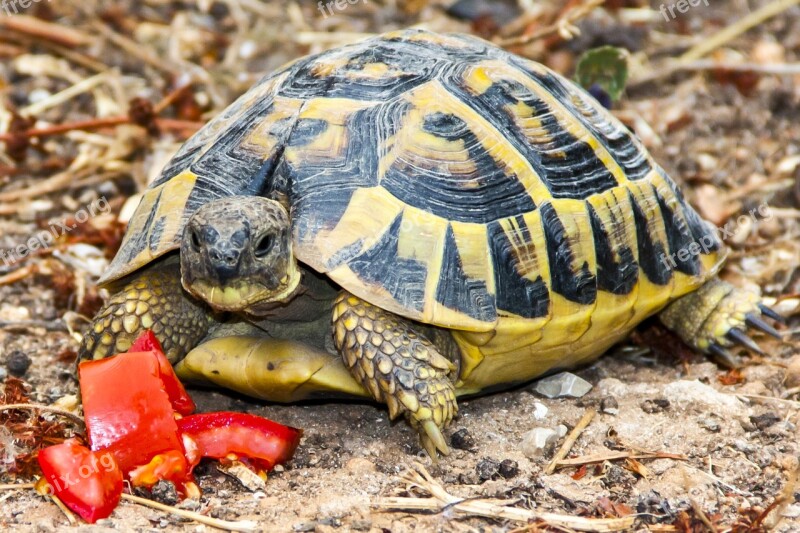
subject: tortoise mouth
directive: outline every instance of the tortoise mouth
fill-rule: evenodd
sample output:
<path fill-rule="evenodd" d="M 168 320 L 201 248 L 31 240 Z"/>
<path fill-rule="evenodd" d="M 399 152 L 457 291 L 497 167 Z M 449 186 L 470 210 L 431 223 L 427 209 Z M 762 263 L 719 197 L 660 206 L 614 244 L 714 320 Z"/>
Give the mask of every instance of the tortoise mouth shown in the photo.
<path fill-rule="evenodd" d="M 247 312 L 260 306 L 265 303 L 280 302 L 290 298 L 296 291 L 300 283 L 300 276 L 298 271 L 295 275 L 286 274 L 277 288 L 270 289 L 260 283 L 249 280 L 241 280 L 222 285 L 215 285 L 202 280 L 195 280 L 190 284 L 183 280 L 184 288 L 193 295 L 209 304 L 214 310 L 233 312 Z"/>

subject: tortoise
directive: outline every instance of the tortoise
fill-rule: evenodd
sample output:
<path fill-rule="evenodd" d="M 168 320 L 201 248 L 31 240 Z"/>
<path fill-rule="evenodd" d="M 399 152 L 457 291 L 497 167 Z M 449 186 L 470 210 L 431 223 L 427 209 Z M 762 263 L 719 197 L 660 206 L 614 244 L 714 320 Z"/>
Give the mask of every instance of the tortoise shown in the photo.
<path fill-rule="evenodd" d="M 590 362 L 623 338 L 644 319 L 655 314 L 689 346 L 733 364 L 733 343 L 759 350 L 746 332 L 749 327 L 780 336 L 764 318 L 781 319 L 753 293 L 732 286 L 716 277 L 727 253 L 713 226 L 701 218 L 637 138 L 581 88 L 547 68 L 470 36 L 406 29 L 296 60 L 260 81 L 186 142 L 142 197 L 119 250 L 100 282 L 115 291 L 84 337 L 79 358 L 100 358 L 125 350 L 143 329 L 153 329 L 182 380 L 226 387 L 254 397 L 281 402 L 340 396 L 368 397 L 386 404 L 392 419 L 402 413 L 419 432 L 422 445 L 431 456 L 449 451 L 442 432 L 457 413 L 457 397 L 513 386 L 554 371 Z"/>

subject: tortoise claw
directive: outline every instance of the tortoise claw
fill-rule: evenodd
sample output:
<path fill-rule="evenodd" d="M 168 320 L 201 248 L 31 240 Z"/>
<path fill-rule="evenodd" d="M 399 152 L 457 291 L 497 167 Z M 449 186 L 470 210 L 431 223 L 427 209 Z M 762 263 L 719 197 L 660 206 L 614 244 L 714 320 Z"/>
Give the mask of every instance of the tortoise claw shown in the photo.
<path fill-rule="evenodd" d="M 440 429 L 432 419 L 420 421 L 420 435 L 423 447 L 425 448 L 431 458 L 435 460 L 437 450 L 443 455 L 448 455 L 450 450 Z"/>
<path fill-rule="evenodd" d="M 741 360 L 736 356 L 732 354 L 719 344 L 713 343 L 708 348 L 708 352 L 718 364 L 726 368 L 733 369 L 741 367 Z"/>
<path fill-rule="evenodd" d="M 777 339 L 782 340 L 783 338 L 781 334 L 774 328 L 765 322 L 759 317 L 752 314 L 746 314 L 746 324 L 750 327 L 757 329 Z"/>
<path fill-rule="evenodd" d="M 727 332 L 726 337 L 732 341 L 740 344 L 752 351 L 762 356 L 766 354 L 761 349 L 756 342 L 751 339 L 745 332 L 737 328 L 732 328 Z"/>
<path fill-rule="evenodd" d="M 786 319 L 781 315 L 774 310 L 763 304 L 758 304 L 759 309 L 763 315 L 781 324 L 786 324 Z"/>

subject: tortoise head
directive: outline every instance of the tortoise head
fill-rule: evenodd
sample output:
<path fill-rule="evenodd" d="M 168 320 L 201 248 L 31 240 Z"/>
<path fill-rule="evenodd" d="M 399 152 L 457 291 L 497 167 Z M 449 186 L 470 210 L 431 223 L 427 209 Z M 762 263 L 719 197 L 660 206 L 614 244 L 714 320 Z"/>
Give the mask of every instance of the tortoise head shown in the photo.
<path fill-rule="evenodd" d="M 182 283 L 185 289 L 217 310 L 259 314 L 259 310 L 284 301 L 293 295 L 300 283 L 301 275 L 292 252 L 290 220 L 287 211 L 280 203 L 266 198 L 249 196 L 236 196 L 211 201 L 200 208 L 190 218 L 184 230 L 180 253 Z"/>

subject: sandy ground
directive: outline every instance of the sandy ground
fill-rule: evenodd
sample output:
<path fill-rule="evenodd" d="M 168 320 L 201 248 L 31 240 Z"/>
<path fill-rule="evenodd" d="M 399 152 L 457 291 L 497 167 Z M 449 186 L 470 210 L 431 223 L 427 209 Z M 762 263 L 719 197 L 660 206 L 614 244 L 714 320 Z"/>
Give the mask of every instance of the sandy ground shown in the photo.
<path fill-rule="evenodd" d="M 208 464 L 198 478 L 204 497 L 183 505 L 214 517 L 231 520 L 257 520 L 265 531 L 507 531 L 525 524 L 490 518 L 462 517 L 450 508 L 439 512 L 380 511 L 373 506 L 381 497 L 410 495 L 398 476 L 417 460 L 455 497 L 508 499 L 518 507 L 578 516 L 607 517 L 637 513 L 636 530 L 706 531 L 703 519 L 722 530 L 746 531 L 761 511 L 783 494 L 782 504 L 765 519 L 779 531 L 800 531 L 800 494 L 785 488 L 798 467 L 797 386 L 800 381 L 797 343 L 758 338 L 768 356 L 748 359 L 742 374 L 734 377 L 704 358 L 688 353 L 657 325 L 647 324 L 629 341 L 591 366 L 575 371 L 594 386 L 583 398 L 545 399 L 529 386 L 463 402 L 448 436 L 457 435 L 452 455 L 433 464 L 421 455 L 416 436 L 404 423 L 390 423 L 384 409 L 372 404 L 330 402 L 288 406 L 260 404 L 219 392 L 191 391 L 202 410 L 243 409 L 304 429 L 305 436 L 293 461 L 270 476 L 264 489 L 252 492 Z M 743 1 L 711 9 L 698 8 L 667 23 L 656 13 L 645 23 L 632 24 L 622 14 L 601 14 L 582 23 L 583 35 L 568 44 L 534 45 L 517 50 L 570 74 L 576 52 L 607 42 L 630 47 L 640 68 L 616 113 L 636 131 L 705 217 L 721 225 L 764 203 L 772 209 L 769 221 L 737 224 L 726 279 L 760 290 L 788 315 L 797 311 L 798 224 L 799 76 L 738 74 L 721 70 L 683 73 L 640 81 L 659 74 L 656 61 L 679 54 L 748 12 Z M 326 41 L 312 31 L 366 32 L 424 22 L 431 28 L 470 30 L 470 24 L 454 21 L 433 5 L 412 14 L 364 3 L 324 19 L 310 6 L 262 4 L 269 13 L 218 13 L 191 8 L 170 19 L 158 1 L 133 9 L 104 7 L 108 27 L 150 43 L 172 38 L 194 48 L 180 57 L 188 63 L 202 64 L 213 76 L 197 103 L 207 115 L 219 110 L 259 74 L 299 54 L 336 44 L 342 35 Z M 74 313 L 92 309 L 91 276 L 45 254 L 3 269 L 0 305 L 0 369 L 22 351 L 33 363 L 24 375 L 34 401 L 49 403 L 75 391 L 68 354 L 78 346 L 65 325 L 83 326 Z M 140 189 L 182 140 L 178 133 L 143 142 L 141 130 L 129 126 L 101 135 L 118 148 L 118 166 L 108 165 L 94 182 L 81 177 L 43 194 L 12 196 L 47 179 L 58 169 L 58 157 L 73 161 L 87 136 L 53 137 L 4 179 L 0 196 L 0 247 L 11 248 L 35 232 L 44 218 L 60 219 L 101 195 L 109 197 L 117 212 L 126 197 Z M 572 427 L 592 407 L 600 411 L 572 447 L 570 457 L 607 456 L 624 451 L 673 453 L 676 458 L 608 460 L 581 470 L 573 466 L 544 475 L 554 450 L 532 457 L 526 455 L 522 436 L 534 428 Z M 800 11 L 793 9 L 732 42 L 714 59 L 774 64 L 795 62 L 800 52 Z M 47 532 L 65 529 L 68 521 L 54 505 L 26 490 L 0 492 L 0 528 Z M 29 104 L 33 89 L 62 90 L 77 81 L 55 74 L 0 47 L 8 60 L 0 66 L 0 87 L 16 108 Z M 87 530 L 203 530 L 208 528 L 125 502 L 110 517 Z M 82 49 L 122 68 L 118 91 L 159 99 L 161 79 L 128 52 Z M 94 116 L 100 102 L 86 94 L 64 107 L 48 110 L 46 120 L 56 123 Z M 89 31 L 85 15 L 53 3 L 50 17 L 61 25 Z M 261 38 L 259 54 L 208 54 L 212 34 L 227 51 Z M 20 53 L 33 44 L 12 32 L 8 38 Z M 278 28 L 294 39 L 277 37 Z M 162 59 L 175 64 L 170 51 Z M 194 32 L 195 42 L 180 32 Z M 482 22 L 471 29 L 487 31 Z"/>

